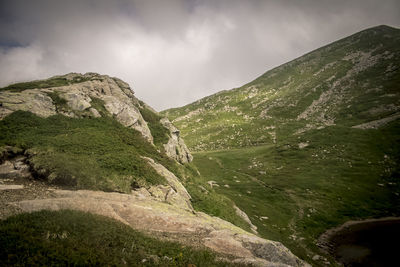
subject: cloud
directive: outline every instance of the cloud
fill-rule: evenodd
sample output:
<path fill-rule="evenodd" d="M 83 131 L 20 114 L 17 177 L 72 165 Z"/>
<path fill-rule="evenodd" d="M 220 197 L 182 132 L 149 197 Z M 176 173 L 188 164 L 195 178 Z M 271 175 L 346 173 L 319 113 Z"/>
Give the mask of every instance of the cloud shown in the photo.
<path fill-rule="evenodd" d="M 252 80 L 269 69 L 328 43 L 363 29 L 381 24 L 400 27 L 400 4 L 396 1 L 350 0 L 330 1 L 326 0 L 280 1 L 196 0 L 142 1 L 118 0 L 114 1 L 98 0 L 67 1 L 47 0 L 30 1 L 12 0 L 0 0 L 0 85 L 5 85 L 13 82 L 44 78 L 69 72 L 97 72 L 119 77 L 131 84 L 137 96 L 158 110 L 183 105 L 220 90 L 237 87 Z"/>

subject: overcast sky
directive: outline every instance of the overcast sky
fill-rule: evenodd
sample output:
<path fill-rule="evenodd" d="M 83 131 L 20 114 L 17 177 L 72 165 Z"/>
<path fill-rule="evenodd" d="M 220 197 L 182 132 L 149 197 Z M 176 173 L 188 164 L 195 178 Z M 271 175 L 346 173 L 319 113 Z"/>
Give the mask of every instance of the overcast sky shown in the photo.
<path fill-rule="evenodd" d="M 118 77 L 128 82 L 138 97 L 159 111 L 167 108 L 181 106 L 221 90 L 238 87 L 252 80 L 272 68 L 319 47 L 363 29 L 383 24 L 400 28 L 400 0 L 278 0 L 274 1 L 226 0 L 131 0 L 59 0 L 0 0 L 0 87 L 13 82 L 33 80 L 71 72 L 96 72 Z"/>

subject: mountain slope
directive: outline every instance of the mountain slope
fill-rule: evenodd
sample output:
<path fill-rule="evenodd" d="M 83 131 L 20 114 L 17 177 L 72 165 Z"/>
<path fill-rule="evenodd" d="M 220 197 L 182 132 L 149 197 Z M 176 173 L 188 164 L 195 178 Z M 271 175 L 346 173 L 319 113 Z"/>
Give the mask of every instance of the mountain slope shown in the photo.
<path fill-rule="evenodd" d="M 227 91 L 222 91 L 181 108 L 171 109 L 164 112 L 180 129 L 190 149 L 198 151 L 240 147 L 252 145 L 273 143 L 290 135 L 333 125 L 353 126 L 395 115 L 399 110 L 400 103 L 399 88 L 400 75 L 398 63 L 400 59 L 400 31 L 386 26 L 379 26 L 353 35 L 321 48 L 267 72 L 255 80 L 239 88 Z"/>
<path fill-rule="evenodd" d="M 321 48 L 267 72 L 255 80 L 239 88 L 220 92 L 183 107 L 164 111 L 171 121 L 178 126 L 190 149 L 195 150 L 194 163 L 200 172 L 199 183 L 205 185 L 211 180 L 218 185 L 216 192 L 230 197 L 241 210 L 245 211 L 261 236 L 282 242 L 297 255 L 318 266 L 335 263 L 331 256 L 322 254 L 318 246 L 318 236 L 328 229 L 351 219 L 400 215 L 400 169 L 400 126 L 399 122 L 400 100 L 400 30 L 384 26 L 380 26 L 360 32 Z"/>

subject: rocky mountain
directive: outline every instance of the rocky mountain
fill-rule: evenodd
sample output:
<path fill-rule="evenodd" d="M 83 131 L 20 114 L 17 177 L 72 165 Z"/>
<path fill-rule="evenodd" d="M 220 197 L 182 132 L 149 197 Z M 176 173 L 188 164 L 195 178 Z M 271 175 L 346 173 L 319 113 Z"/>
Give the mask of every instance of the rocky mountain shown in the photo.
<path fill-rule="evenodd" d="M 318 236 L 328 229 L 337 226 L 349 220 L 400 215 L 400 185 L 399 181 L 400 151 L 400 86 L 400 30 L 386 26 L 378 26 L 360 32 L 325 46 L 268 71 L 253 81 L 238 88 L 222 91 L 180 108 L 170 109 L 162 112 L 181 130 L 181 135 L 194 155 L 194 164 L 200 172 L 199 183 L 213 182 L 216 193 L 229 197 L 246 214 L 261 236 L 281 241 L 299 256 L 316 266 L 335 264 L 335 258 L 318 248 Z"/>
<path fill-rule="evenodd" d="M 15 84 L 0 89 L 0 218 L 1 246 L 0 265 L 27 264 L 52 264 L 63 261 L 63 257 L 85 265 L 89 263 L 92 256 L 84 246 L 88 239 L 100 239 L 97 243 L 110 244 L 106 251 L 111 247 L 117 247 L 122 256 L 111 264 L 126 265 L 128 259 L 140 257 L 140 262 L 130 262 L 135 265 L 165 265 L 197 262 L 222 265 L 221 260 L 233 265 L 282 266 L 307 266 L 279 242 L 266 240 L 242 229 L 229 222 L 202 212 L 198 203 L 208 203 L 225 210 L 232 222 L 250 230 L 247 222 L 243 219 L 246 215 L 225 198 L 219 198 L 213 191 L 203 195 L 195 180 L 199 175 L 197 169 L 190 163 L 193 158 L 180 135 L 180 131 L 166 118 L 161 116 L 147 105 L 136 98 L 129 85 L 119 79 L 94 73 L 71 73 L 44 80 Z M 127 247 L 126 243 L 118 244 L 119 240 L 106 239 L 93 233 L 91 237 L 81 229 L 76 229 L 85 240 L 72 243 L 74 249 L 71 255 L 63 256 L 63 249 L 56 252 L 49 252 L 60 246 L 67 246 L 68 236 L 78 235 L 65 228 L 59 233 L 44 234 L 28 226 L 34 223 L 35 217 L 45 213 L 33 213 L 32 217 L 23 217 L 25 212 L 36 212 L 42 210 L 62 211 L 66 209 L 77 210 L 110 217 L 163 242 L 167 239 L 195 249 L 211 250 L 219 256 L 210 261 L 210 257 L 197 258 L 181 245 L 181 252 L 167 250 L 173 245 L 161 245 L 156 241 L 149 241 L 133 252 L 135 241 Z M 6 224 L 14 219 L 20 222 L 28 222 L 27 232 L 16 239 L 17 234 L 25 232 L 17 228 L 12 233 Z M 31 244 L 38 252 L 19 255 L 22 251 L 13 251 L 17 244 Z M 70 218 L 62 219 L 65 213 L 53 213 L 42 220 L 74 220 Z M 162 248 L 164 255 L 153 255 L 154 246 Z M 77 222 L 86 220 L 82 214 L 73 212 Z M 99 258 L 104 258 L 106 265 L 111 263 L 106 256 L 98 254 Z M 77 258 L 75 247 L 85 255 Z M 182 251 L 186 253 L 190 257 L 184 260 Z M 235 215 L 235 208 L 242 217 Z M 22 217 L 9 217 L 18 214 Z M 206 251 L 199 254 L 208 255 Z"/>

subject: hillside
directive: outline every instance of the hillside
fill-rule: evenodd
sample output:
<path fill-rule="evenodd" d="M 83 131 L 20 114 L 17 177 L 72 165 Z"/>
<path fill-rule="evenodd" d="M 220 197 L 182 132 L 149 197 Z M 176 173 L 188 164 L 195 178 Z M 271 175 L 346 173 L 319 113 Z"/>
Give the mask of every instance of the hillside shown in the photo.
<path fill-rule="evenodd" d="M 398 87 L 400 77 L 398 64 L 400 57 L 400 31 L 386 26 L 380 26 L 361 32 L 328 45 L 269 71 L 253 81 L 239 88 L 220 92 L 183 107 L 169 110 L 163 112 L 180 130 L 190 149 L 198 151 L 235 148 L 263 144 L 269 144 L 282 140 L 291 135 L 335 125 L 340 126 L 354 126 L 373 121 L 383 119 L 382 123 L 397 118 L 400 107 Z M 374 127 L 370 124 L 364 127 Z"/>
<path fill-rule="evenodd" d="M 170 121 L 136 98 L 129 85 L 117 78 L 91 73 L 72 73 L 43 80 L 14 84 L 0 89 L 0 222 L 1 242 L 0 265 L 97 265 L 184 266 L 192 264 L 212 266 L 223 266 L 227 265 L 246 266 L 252 263 L 262 266 L 278 265 L 303 266 L 307 265 L 280 243 L 266 240 L 246 231 L 251 229 L 244 213 L 239 213 L 232 200 L 211 190 L 205 195 L 195 178 L 200 176 L 195 166 L 191 163 L 192 157 L 177 129 Z M 212 206 L 209 214 L 201 212 Z M 92 213 L 100 216 L 93 216 L 84 212 Z"/>
<path fill-rule="evenodd" d="M 163 112 L 179 129 L 188 146 L 194 152 L 194 164 L 200 171 L 199 183 L 214 182 L 216 192 L 229 197 L 247 214 L 261 236 L 282 242 L 299 256 L 318 266 L 334 262 L 330 255 L 324 255 L 318 246 L 318 236 L 328 229 L 341 224 L 348 220 L 400 215 L 400 186 L 399 182 L 400 136 L 399 126 L 400 110 L 400 30 L 385 26 L 378 26 L 355 34 L 318 49 L 269 71 L 253 81 L 239 88 L 222 91 L 180 108 L 169 109 Z"/>

